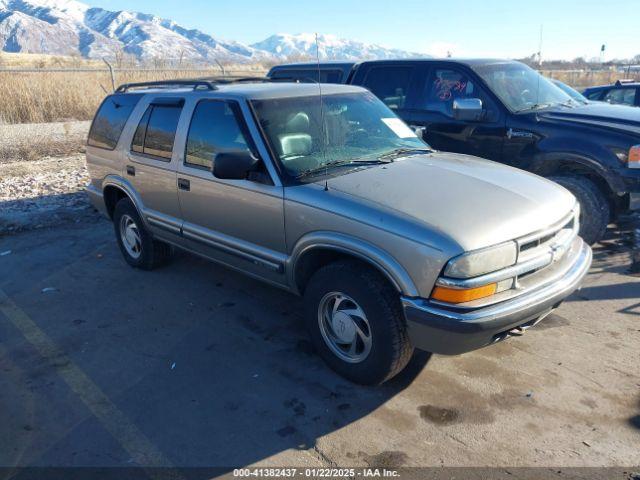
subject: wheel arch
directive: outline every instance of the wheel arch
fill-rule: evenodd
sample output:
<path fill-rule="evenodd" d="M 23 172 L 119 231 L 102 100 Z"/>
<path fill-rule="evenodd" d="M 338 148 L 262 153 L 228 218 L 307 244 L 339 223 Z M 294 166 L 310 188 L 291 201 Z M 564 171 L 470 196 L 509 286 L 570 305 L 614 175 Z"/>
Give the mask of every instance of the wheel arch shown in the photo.
<path fill-rule="evenodd" d="M 145 223 L 145 219 L 142 213 L 141 202 L 139 197 L 128 183 L 124 182 L 121 178 L 114 176 L 107 176 L 103 182 L 102 188 L 105 207 L 109 218 L 112 219 L 116 204 L 123 198 L 128 198 L 131 200 L 143 221 Z"/>
<path fill-rule="evenodd" d="M 297 293 L 303 294 L 310 277 L 322 266 L 341 259 L 349 259 L 357 261 L 372 268 L 380 273 L 400 294 L 408 296 L 419 296 L 418 291 L 411 278 L 404 268 L 389 254 L 383 250 L 363 240 L 332 232 L 316 232 L 304 236 L 296 245 L 293 252 L 288 261 L 289 283 Z"/>
<path fill-rule="evenodd" d="M 621 189 L 617 182 L 617 178 L 598 162 L 591 158 L 585 156 L 572 153 L 551 153 L 539 156 L 532 162 L 529 170 L 533 173 L 546 177 L 564 175 L 575 175 L 584 176 L 590 179 L 602 193 L 608 201 L 613 212 L 619 209 L 619 204 L 623 200 L 615 193 Z"/>

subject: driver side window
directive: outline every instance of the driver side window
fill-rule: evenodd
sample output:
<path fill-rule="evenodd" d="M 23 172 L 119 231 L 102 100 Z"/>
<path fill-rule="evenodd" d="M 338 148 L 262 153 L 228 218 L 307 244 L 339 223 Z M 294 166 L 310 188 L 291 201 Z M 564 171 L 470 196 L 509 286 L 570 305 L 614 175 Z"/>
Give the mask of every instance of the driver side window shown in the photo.
<path fill-rule="evenodd" d="M 185 159 L 185 165 L 211 169 L 214 156 L 218 153 L 250 149 L 248 143 L 238 119 L 237 105 L 225 101 L 211 100 L 205 100 L 198 103 L 194 111 L 187 139 Z"/>
<path fill-rule="evenodd" d="M 433 112 L 437 112 L 447 116 L 453 119 L 453 100 L 460 99 L 478 98 L 482 100 L 484 110 L 489 110 L 489 103 L 485 94 L 468 77 L 465 73 L 450 69 L 435 69 L 425 86 L 424 95 L 425 101 L 424 108 L 429 111 Z"/>

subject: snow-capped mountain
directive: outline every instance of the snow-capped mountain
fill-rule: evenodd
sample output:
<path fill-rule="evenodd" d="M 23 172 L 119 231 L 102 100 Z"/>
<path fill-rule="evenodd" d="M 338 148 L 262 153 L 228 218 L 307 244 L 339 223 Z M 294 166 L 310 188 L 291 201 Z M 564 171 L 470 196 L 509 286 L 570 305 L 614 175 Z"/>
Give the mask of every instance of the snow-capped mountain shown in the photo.
<path fill-rule="evenodd" d="M 342 39 L 332 35 L 318 35 L 318 52 L 321 59 L 343 59 L 347 60 L 400 58 L 417 57 L 421 55 L 395 49 L 390 49 L 374 44 L 368 44 L 352 40 Z M 276 34 L 260 42 L 250 45 L 256 49 L 266 51 L 278 58 L 284 58 L 294 56 L 316 58 L 316 43 L 315 34 L 308 33 L 300 34 Z"/>
<path fill-rule="evenodd" d="M 174 60 L 180 58 L 198 62 L 227 61 L 243 63 L 264 60 L 282 59 L 291 56 L 315 56 L 315 38 L 313 34 L 288 35 L 284 34 L 275 35 L 250 46 L 233 41 L 223 41 L 198 30 L 185 28 L 170 20 L 166 20 L 153 15 L 128 11 L 110 11 L 100 8 L 94 8 L 75 0 L 0 0 L 0 50 L 12 52 L 78 55 L 89 58 L 113 58 L 123 54 L 129 54 L 145 62 L 153 59 Z M 401 58 L 415 55 L 406 52 L 339 38 L 329 35 L 320 35 L 318 41 L 321 59 Z"/>

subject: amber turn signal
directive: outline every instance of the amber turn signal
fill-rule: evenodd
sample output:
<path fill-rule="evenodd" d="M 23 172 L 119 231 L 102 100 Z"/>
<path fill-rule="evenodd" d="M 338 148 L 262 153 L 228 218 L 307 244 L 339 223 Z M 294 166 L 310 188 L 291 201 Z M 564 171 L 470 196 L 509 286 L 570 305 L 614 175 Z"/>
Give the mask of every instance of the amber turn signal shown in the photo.
<path fill-rule="evenodd" d="M 443 302 L 452 303 L 463 303 L 483 298 L 495 294 L 497 289 L 497 283 L 492 283 L 484 286 L 468 289 L 457 289 L 439 286 L 435 287 L 432 293 L 432 298 Z"/>

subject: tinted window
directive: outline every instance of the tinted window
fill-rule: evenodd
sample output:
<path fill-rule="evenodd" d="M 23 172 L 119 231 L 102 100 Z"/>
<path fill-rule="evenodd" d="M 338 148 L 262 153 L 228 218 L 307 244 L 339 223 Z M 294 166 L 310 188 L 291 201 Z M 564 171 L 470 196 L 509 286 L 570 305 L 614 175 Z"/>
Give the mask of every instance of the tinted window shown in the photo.
<path fill-rule="evenodd" d="M 364 80 L 363 85 L 367 88 L 385 103 L 389 108 L 394 109 L 404 108 L 414 68 L 409 66 L 400 66 L 398 67 L 384 67 L 372 68 L 367 74 Z"/>
<path fill-rule="evenodd" d="M 141 120 L 135 132 L 131 147 L 133 151 L 166 159 L 171 159 L 174 141 L 178 123 L 182 107 L 177 105 L 155 105 L 151 104 L 148 108 Z"/>
<path fill-rule="evenodd" d="M 132 143 L 132 150 L 139 153 L 143 153 L 144 145 L 144 141 L 148 123 L 151 111 L 153 107 L 149 107 L 146 111 L 138 125 L 135 132 Z"/>
<path fill-rule="evenodd" d="M 100 107 L 92 124 L 88 139 L 88 144 L 92 146 L 113 150 L 116 146 L 120 136 L 131 113 L 142 96 L 139 94 L 118 94 L 107 97 Z"/>
<path fill-rule="evenodd" d="M 309 69 L 284 69 L 276 70 L 271 74 L 271 78 L 278 79 L 306 82 L 311 81 L 318 82 L 318 69 Z M 338 70 L 321 70 L 319 78 L 321 83 L 342 83 L 342 71 Z"/>
<path fill-rule="evenodd" d="M 600 100 L 601 96 L 602 96 L 603 92 L 602 90 L 597 90 L 587 94 L 586 97 L 591 100 Z"/>
<path fill-rule="evenodd" d="M 608 91 L 603 97 L 602 100 L 611 103 L 616 104 L 635 105 L 635 88 L 617 88 Z"/>
<path fill-rule="evenodd" d="M 482 100 L 483 106 L 487 107 L 488 101 L 483 92 L 469 79 L 467 74 L 453 70 L 447 69 L 436 69 L 425 87 L 426 100 L 425 107 L 428 110 L 442 113 L 453 118 L 453 101 L 457 99 L 474 98 L 478 98 Z"/>
<path fill-rule="evenodd" d="M 238 119 L 241 118 L 236 104 L 220 101 L 201 101 L 196 107 L 192 119 L 187 139 L 185 162 L 187 164 L 211 169 L 213 159 L 216 153 L 227 151 L 244 150 L 249 149 L 246 137 L 241 128 Z"/>

